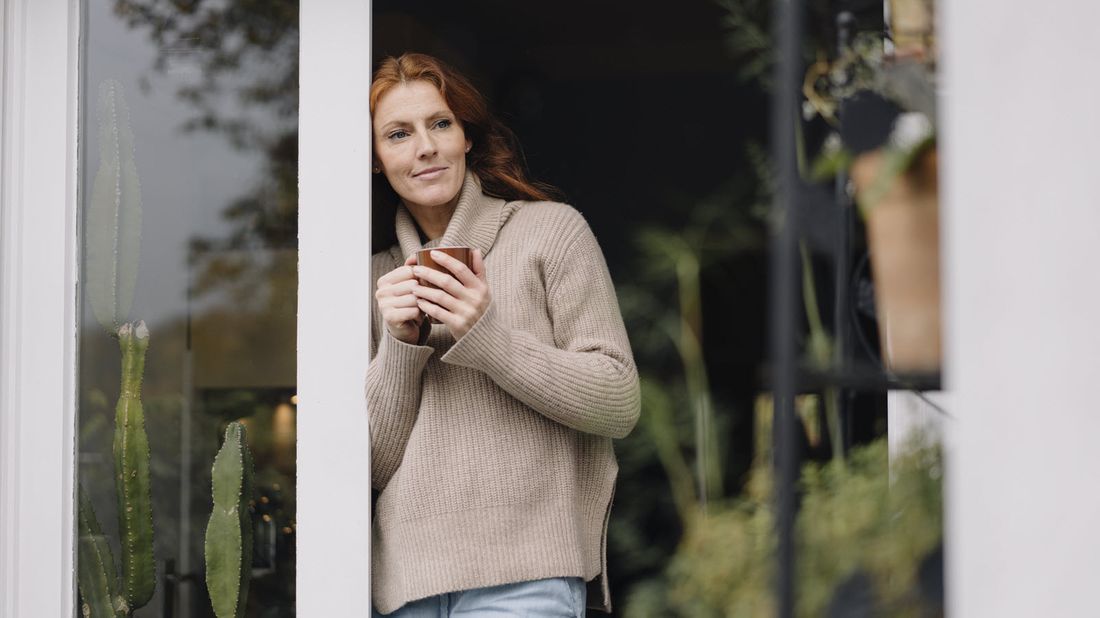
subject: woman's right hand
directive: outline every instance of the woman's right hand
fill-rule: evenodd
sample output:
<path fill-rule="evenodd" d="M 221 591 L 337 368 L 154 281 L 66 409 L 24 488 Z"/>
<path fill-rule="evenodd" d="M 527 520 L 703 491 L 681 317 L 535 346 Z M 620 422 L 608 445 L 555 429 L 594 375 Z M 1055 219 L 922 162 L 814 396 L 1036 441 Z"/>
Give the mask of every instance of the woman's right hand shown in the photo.
<path fill-rule="evenodd" d="M 421 325 L 425 317 L 418 306 L 418 297 L 411 292 L 419 283 L 413 275 L 412 266 L 416 264 L 417 259 L 415 253 L 408 257 L 403 265 L 384 275 L 379 279 L 375 295 L 383 321 L 387 329 L 394 338 L 411 345 L 416 345 L 419 341 Z"/>

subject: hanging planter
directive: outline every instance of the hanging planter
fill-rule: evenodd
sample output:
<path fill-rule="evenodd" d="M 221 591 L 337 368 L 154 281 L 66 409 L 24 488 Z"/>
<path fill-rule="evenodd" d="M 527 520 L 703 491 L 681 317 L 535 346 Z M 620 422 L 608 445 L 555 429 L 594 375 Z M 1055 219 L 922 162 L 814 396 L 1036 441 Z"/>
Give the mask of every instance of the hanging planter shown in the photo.
<path fill-rule="evenodd" d="M 934 17 L 932 0 L 888 0 L 890 27 L 896 54 L 909 57 L 928 58 L 934 55 Z"/>
<path fill-rule="evenodd" d="M 855 157 L 850 171 L 858 202 L 866 222 L 883 362 L 889 370 L 901 373 L 937 372 L 941 364 L 941 339 L 938 180 L 936 150 L 928 120 L 905 113 L 899 119 L 889 144 Z"/>

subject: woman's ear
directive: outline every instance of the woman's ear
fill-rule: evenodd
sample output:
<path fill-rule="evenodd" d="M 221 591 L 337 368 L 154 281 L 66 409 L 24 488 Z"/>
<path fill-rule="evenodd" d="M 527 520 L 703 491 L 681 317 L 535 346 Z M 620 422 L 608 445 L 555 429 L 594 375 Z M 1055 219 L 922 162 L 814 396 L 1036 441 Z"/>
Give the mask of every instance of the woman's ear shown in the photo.
<path fill-rule="evenodd" d="M 465 152 L 469 153 L 472 148 L 472 141 L 468 139 L 464 142 L 466 143 Z"/>

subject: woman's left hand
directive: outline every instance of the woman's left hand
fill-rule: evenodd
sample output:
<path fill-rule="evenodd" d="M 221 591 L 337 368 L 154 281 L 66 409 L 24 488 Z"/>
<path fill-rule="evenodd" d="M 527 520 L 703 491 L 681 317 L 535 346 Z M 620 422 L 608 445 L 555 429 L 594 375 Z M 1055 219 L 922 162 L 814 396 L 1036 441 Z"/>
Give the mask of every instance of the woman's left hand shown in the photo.
<path fill-rule="evenodd" d="M 424 313 L 446 325 L 456 340 L 461 339 L 485 313 L 491 302 L 491 294 L 486 279 L 483 259 L 480 250 L 474 249 L 472 260 L 472 270 L 460 261 L 437 250 L 431 253 L 432 259 L 449 270 L 450 274 L 419 266 L 414 266 L 414 275 L 441 288 L 435 289 L 422 285 L 417 285 L 412 292 L 419 298 L 418 305 Z"/>

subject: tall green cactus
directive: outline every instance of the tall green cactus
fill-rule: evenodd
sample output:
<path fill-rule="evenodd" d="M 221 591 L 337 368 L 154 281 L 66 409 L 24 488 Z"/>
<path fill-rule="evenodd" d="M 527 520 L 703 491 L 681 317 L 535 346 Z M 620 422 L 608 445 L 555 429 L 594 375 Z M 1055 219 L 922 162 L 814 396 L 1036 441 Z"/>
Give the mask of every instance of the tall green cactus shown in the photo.
<path fill-rule="evenodd" d="M 253 465 L 251 453 L 247 445 L 245 427 L 236 421 L 227 426 L 224 442 L 213 463 L 212 478 L 213 508 L 208 524 L 205 541 L 206 579 L 212 606 L 218 618 L 241 618 L 244 614 L 251 571 L 252 539 L 252 523 L 249 505 L 253 495 Z"/>
<path fill-rule="evenodd" d="M 86 249 L 87 286 L 91 307 L 98 321 L 110 333 L 114 335 L 126 320 L 132 302 L 138 266 L 142 212 L 140 186 L 134 156 L 134 138 L 130 127 L 129 110 L 121 85 L 116 80 L 105 80 L 100 84 L 98 107 L 100 164 L 96 174 L 84 229 Z"/>
<path fill-rule="evenodd" d="M 124 617 L 129 615 L 129 606 L 125 599 L 118 593 L 114 560 L 109 544 L 101 530 L 90 501 L 82 487 L 79 488 L 78 523 L 79 537 L 78 584 L 82 599 L 81 615 L 87 618 L 96 617 Z"/>
<path fill-rule="evenodd" d="M 93 314 L 109 334 L 118 338 L 122 357 L 120 394 L 116 409 L 113 453 L 122 568 L 120 581 L 107 541 L 102 535 L 90 503 L 81 489 L 78 570 L 85 617 L 128 616 L 151 599 L 155 586 L 152 509 L 150 487 L 150 456 L 141 397 L 141 390 L 149 332 L 144 322 L 127 323 L 137 273 L 141 222 L 141 195 L 133 152 L 134 140 L 129 123 L 129 111 L 119 82 L 107 79 L 99 85 L 99 128 L 100 164 L 95 180 L 84 228 L 86 247 L 86 285 Z"/>
<path fill-rule="evenodd" d="M 119 330 L 119 342 L 122 353 L 122 385 L 116 412 L 113 448 L 120 537 L 122 552 L 123 593 L 133 609 L 145 605 L 152 596 L 155 585 L 155 571 L 153 553 L 153 528 L 149 471 L 150 457 L 141 398 L 141 387 L 149 333 L 143 321 L 133 327 L 125 323 Z"/>

